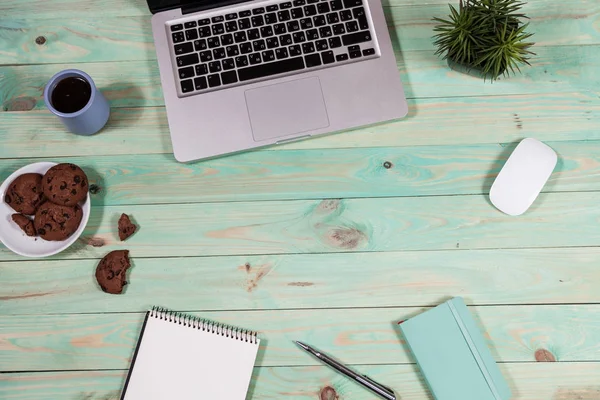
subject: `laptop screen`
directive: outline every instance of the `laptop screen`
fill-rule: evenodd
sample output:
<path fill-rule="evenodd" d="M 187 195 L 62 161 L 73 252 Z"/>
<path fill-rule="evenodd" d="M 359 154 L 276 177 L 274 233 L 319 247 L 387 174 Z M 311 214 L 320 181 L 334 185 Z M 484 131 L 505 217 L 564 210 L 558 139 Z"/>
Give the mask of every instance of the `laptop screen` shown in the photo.
<path fill-rule="evenodd" d="M 212 8 L 223 3 L 227 3 L 227 1 L 219 0 L 147 0 L 148 5 L 152 14 L 162 11 L 185 7 L 188 6 L 200 6 L 203 8 Z"/>

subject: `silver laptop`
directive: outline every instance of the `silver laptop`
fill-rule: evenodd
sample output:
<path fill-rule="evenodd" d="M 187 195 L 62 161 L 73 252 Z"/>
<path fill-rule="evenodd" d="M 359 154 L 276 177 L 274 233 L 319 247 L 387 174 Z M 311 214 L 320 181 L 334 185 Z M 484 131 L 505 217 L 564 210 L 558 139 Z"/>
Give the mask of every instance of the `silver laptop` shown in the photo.
<path fill-rule="evenodd" d="M 404 117 L 407 112 L 407 105 L 380 0 L 269 0 L 265 1 L 215 0 L 147 0 L 153 14 L 152 26 L 174 154 L 177 160 L 183 162 L 208 158 L 275 144 L 285 143 L 356 127 Z"/>

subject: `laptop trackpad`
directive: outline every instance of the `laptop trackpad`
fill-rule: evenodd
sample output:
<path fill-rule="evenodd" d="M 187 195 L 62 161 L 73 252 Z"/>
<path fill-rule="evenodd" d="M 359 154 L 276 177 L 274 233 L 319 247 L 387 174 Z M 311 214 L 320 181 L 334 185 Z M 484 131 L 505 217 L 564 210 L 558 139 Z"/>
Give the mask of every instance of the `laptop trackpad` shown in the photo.
<path fill-rule="evenodd" d="M 297 134 L 329 126 L 329 121 L 319 79 L 314 77 L 261 87 L 254 89 L 247 90 L 245 94 L 254 140 L 259 141 Z"/>

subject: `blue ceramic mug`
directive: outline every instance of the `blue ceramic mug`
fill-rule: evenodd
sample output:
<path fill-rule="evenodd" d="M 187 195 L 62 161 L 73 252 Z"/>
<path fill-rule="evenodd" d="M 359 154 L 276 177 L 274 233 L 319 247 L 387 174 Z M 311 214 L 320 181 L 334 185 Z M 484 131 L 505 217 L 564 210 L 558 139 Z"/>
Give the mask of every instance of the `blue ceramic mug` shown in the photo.
<path fill-rule="evenodd" d="M 110 113 L 110 107 L 108 101 L 96 87 L 90 76 L 84 72 L 76 69 L 68 69 L 55 74 L 49 81 L 44 90 L 44 97 L 45 103 L 49 110 L 58 117 L 71 133 L 82 135 L 91 135 L 101 130 L 108 120 Z"/>

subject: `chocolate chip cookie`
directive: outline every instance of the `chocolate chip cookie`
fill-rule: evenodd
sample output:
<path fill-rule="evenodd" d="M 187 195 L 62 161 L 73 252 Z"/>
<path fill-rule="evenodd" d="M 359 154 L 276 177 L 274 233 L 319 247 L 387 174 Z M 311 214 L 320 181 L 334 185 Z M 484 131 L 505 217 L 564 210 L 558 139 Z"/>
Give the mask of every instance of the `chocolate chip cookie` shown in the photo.
<path fill-rule="evenodd" d="M 118 222 L 118 232 L 120 240 L 123 241 L 135 233 L 137 226 L 132 223 L 128 215 L 123 213 L 120 218 Z"/>
<path fill-rule="evenodd" d="M 27 236 L 32 236 L 30 237 L 36 236 L 36 232 L 35 230 L 33 221 L 31 220 L 26 216 L 22 214 L 13 214 L 12 216 L 12 220 L 25 232 Z"/>
<path fill-rule="evenodd" d="M 34 173 L 27 173 L 17 177 L 9 186 L 4 197 L 4 202 L 20 214 L 31 215 L 35 214 L 37 208 L 43 201 L 42 179 L 42 175 Z"/>
<path fill-rule="evenodd" d="M 124 286 L 127 284 L 126 277 L 126 272 L 131 266 L 130 261 L 128 256 L 129 252 L 128 250 L 117 250 L 109 253 L 101 260 L 97 267 L 95 275 L 98 283 L 104 292 L 112 294 L 121 294 Z"/>
<path fill-rule="evenodd" d="M 47 199 L 56 204 L 66 206 L 74 206 L 86 199 L 88 188 L 88 178 L 82 169 L 76 165 L 63 163 L 65 164 L 59 164 L 49 169 L 44 176 L 42 182 L 43 192 Z"/>
<path fill-rule="evenodd" d="M 76 232 L 82 220 L 83 214 L 81 207 L 77 205 L 72 207 L 58 205 L 50 202 L 46 202 L 39 207 L 35 215 L 34 226 L 39 236 L 48 241 L 61 241 L 66 239 Z"/>

